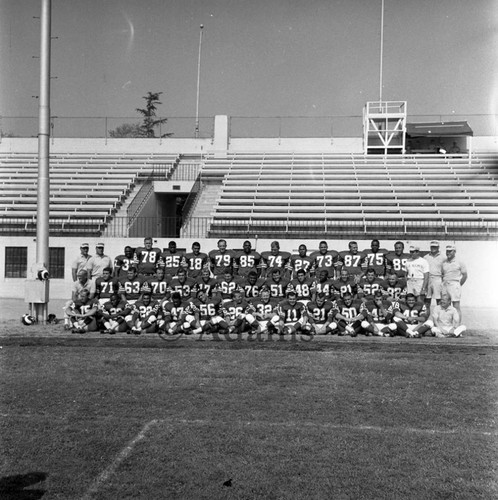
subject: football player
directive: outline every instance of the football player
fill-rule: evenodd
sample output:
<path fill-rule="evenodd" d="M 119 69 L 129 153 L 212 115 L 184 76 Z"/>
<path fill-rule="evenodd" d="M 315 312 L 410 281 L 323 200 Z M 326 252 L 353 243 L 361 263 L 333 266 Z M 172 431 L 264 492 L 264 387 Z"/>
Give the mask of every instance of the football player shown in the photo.
<path fill-rule="evenodd" d="M 229 268 L 225 269 L 223 274 L 218 275 L 216 279 L 216 286 L 217 290 L 221 293 L 221 297 L 223 301 L 228 301 L 232 300 L 232 295 L 234 291 L 242 291 L 243 289 L 242 283 L 243 279 L 238 276 L 234 276 L 232 269 Z"/>
<path fill-rule="evenodd" d="M 217 244 L 217 250 L 211 250 L 208 255 L 208 259 L 212 274 L 216 276 L 223 273 L 224 269 L 228 267 L 230 268 L 234 268 L 234 256 L 233 252 L 227 249 L 227 243 L 225 239 L 220 239 Z"/>
<path fill-rule="evenodd" d="M 122 300 L 132 305 L 140 298 L 142 286 L 144 282 L 144 278 L 137 275 L 137 268 L 132 266 L 128 269 L 127 278 L 120 282 L 119 291 L 121 295 Z"/>
<path fill-rule="evenodd" d="M 394 245 L 394 252 L 388 252 L 386 255 L 386 274 L 393 272 L 398 276 L 402 278 L 406 278 L 406 262 L 409 258 L 410 254 L 404 252 L 404 243 L 398 240 Z"/>
<path fill-rule="evenodd" d="M 281 299 L 285 297 L 289 283 L 289 279 L 282 276 L 283 269 L 279 267 L 270 270 L 270 277 L 265 280 L 264 286 L 268 288 L 272 297 L 275 297 Z"/>
<path fill-rule="evenodd" d="M 158 326 L 158 316 L 160 308 L 160 304 L 156 301 L 153 301 L 151 296 L 150 289 L 144 288 L 141 298 L 135 302 L 131 315 L 128 316 L 127 323 L 130 333 L 133 333 L 137 335 L 148 333 L 156 333 Z"/>
<path fill-rule="evenodd" d="M 361 325 L 367 336 L 373 335 L 380 336 L 394 336 L 397 329 L 396 323 L 392 321 L 394 314 L 392 302 L 384 298 L 383 294 L 381 290 L 378 290 L 373 293 L 373 298 L 364 303 L 361 310 L 365 318 L 361 323 Z"/>
<path fill-rule="evenodd" d="M 208 261 L 208 257 L 206 253 L 200 252 L 201 246 L 199 242 L 194 242 L 191 248 L 193 251 L 185 254 L 185 261 L 187 265 L 188 271 L 188 276 L 195 279 L 201 276 L 202 270 L 209 267 Z"/>
<path fill-rule="evenodd" d="M 163 268 L 158 268 L 155 276 L 148 280 L 148 283 L 151 289 L 152 300 L 156 300 L 161 302 L 169 296 L 170 283 L 165 276 L 165 272 Z"/>
<path fill-rule="evenodd" d="M 168 248 L 161 252 L 159 261 L 158 266 L 164 268 L 166 276 L 176 276 L 179 270 L 188 268 L 188 263 L 186 259 L 185 255 L 177 250 L 177 245 L 175 241 L 169 241 Z"/>
<path fill-rule="evenodd" d="M 324 292 L 317 294 L 315 301 L 311 301 L 307 303 L 307 311 L 309 326 L 312 334 L 317 335 L 324 335 L 337 333 L 337 324 L 334 320 L 335 305 L 332 301 L 328 301 Z"/>
<path fill-rule="evenodd" d="M 428 312 L 425 303 L 417 301 L 416 296 L 412 293 L 407 293 L 405 301 L 397 301 L 393 303 L 394 320 L 397 325 L 397 333 L 408 338 L 419 338 L 430 330 L 430 325 L 426 323 L 428 319 Z"/>
<path fill-rule="evenodd" d="M 171 300 L 166 299 L 161 303 L 160 314 L 161 318 L 158 323 L 159 331 L 171 335 L 182 334 L 192 329 L 192 325 L 190 323 L 185 330 L 184 320 L 186 316 L 186 310 L 190 303 L 184 300 L 179 292 L 173 292 L 171 295 Z"/>
<path fill-rule="evenodd" d="M 124 249 L 124 254 L 118 255 L 114 260 L 114 277 L 120 281 L 126 278 L 129 268 L 136 265 L 133 248 L 130 246 L 126 246 Z"/>
<path fill-rule="evenodd" d="M 161 254 L 161 250 L 157 247 L 153 247 L 153 241 L 151 237 L 146 237 L 144 240 L 144 246 L 136 248 L 134 257 L 136 262 L 137 272 L 141 277 L 149 277 L 154 275 L 158 266 Z"/>
<path fill-rule="evenodd" d="M 393 301 L 404 300 L 407 292 L 406 287 L 406 279 L 399 277 L 394 271 L 388 272 L 387 279 L 382 283 L 382 288 L 389 299 Z"/>
<path fill-rule="evenodd" d="M 300 269 L 304 270 L 306 275 L 309 277 L 313 268 L 313 257 L 307 255 L 307 248 L 305 244 L 300 244 L 298 250 L 298 254 L 292 254 L 290 258 L 289 265 L 289 270 L 290 268 L 292 278 L 295 279 L 297 278 L 297 273 Z"/>
<path fill-rule="evenodd" d="M 296 293 L 292 291 L 287 294 L 287 298 L 278 303 L 277 312 L 280 318 L 279 333 L 283 335 L 289 334 L 294 335 L 301 332 L 305 334 L 310 334 L 309 330 L 304 328 L 307 324 L 307 314 L 306 307 L 303 303 L 298 301 Z"/>
<path fill-rule="evenodd" d="M 365 319 L 362 310 L 362 306 L 363 302 L 359 299 L 354 299 L 351 293 L 347 292 L 336 302 L 336 306 L 333 315 L 338 327 L 339 335 L 349 335 L 355 338 L 362 330 L 361 322 Z"/>
<path fill-rule="evenodd" d="M 362 252 L 365 254 L 365 258 L 362 264 L 362 268 L 365 269 L 371 268 L 375 270 L 376 275 L 381 279 L 383 279 L 385 275 L 386 256 L 389 252 L 385 249 L 380 247 L 380 243 L 378 239 L 371 240 L 371 245 L 370 249 L 366 249 Z"/>
<path fill-rule="evenodd" d="M 273 270 L 277 268 L 281 270 L 282 277 L 285 276 L 288 268 L 288 264 L 290 260 L 291 254 L 288 252 L 280 250 L 280 245 L 278 241 L 273 241 L 270 246 L 270 251 L 261 252 L 262 262 L 263 275 L 268 278 Z"/>
<path fill-rule="evenodd" d="M 124 318 L 131 313 L 132 307 L 121 299 L 120 294 L 113 294 L 107 302 L 102 307 L 100 312 L 104 328 L 100 331 L 103 333 L 115 334 L 117 332 L 124 332 L 128 330 L 128 326 Z"/>
<path fill-rule="evenodd" d="M 300 268 L 297 272 L 295 278 L 289 283 L 288 288 L 289 292 L 291 290 L 296 292 L 299 301 L 306 305 L 306 304 L 312 297 L 312 292 L 314 280 L 308 276 L 304 268 Z"/>
<path fill-rule="evenodd" d="M 168 290 L 169 294 L 176 292 L 180 293 L 183 299 L 187 300 L 192 296 L 195 296 L 197 289 L 197 283 L 195 279 L 187 276 L 187 272 L 184 268 L 180 268 L 177 273 L 177 275 L 170 280 Z"/>
<path fill-rule="evenodd" d="M 321 241 L 319 244 L 319 250 L 312 253 L 311 257 L 313 260 L 313 272 L 317 277 L 321 271 L 326 270 L 330 279 L 334 279 L 336 274 L 336 270 L 342 266 L 342 263 L 339 259 L 339 255 L 337 251 L 328 249 L 328 245 L 326 241 Z"/>
<path fill-rule="evenodd" d="M 186 309 L 186 318 L 188 321 L 190 315 L 194 315 L 194 328 L 192 332 L 196 334 L 202 333 L 207 334 L 218 332 L 221 334 L 227 334 L 229 330 L 228 324 L 223 317 L 222 298 L 217 294 L 213 297 L 209 297 L 205 291 L 199 290 L 196 295 L 196 298 L 191 300 Z"/>
<path fill-rule="evenodd" d="M 358 297 L 362 299 L 363 301 L 372 300 L 374 292 L 378 290 L 383 290 L 384 280 L 377 277 L 376 272 L 374 268 L 367 268 L 365 275 L 360 278 L 359 284 Z"/>
<path fill-rule="evenodd" d="M 353 276 L 350 276 L 348 270 L 343 267 L 340 271 L 340 275 L 339 279 L 332 281 L 332 287 L 335 297 L 339 298 L 343 297 L 344 293 L 349 292 L 355 297 L 357 296 L 358 292 L 358 286 L 357 282 Z"/>
<path fill-rule="evenodd" d="M 252 326 L 256 327 L 257 325 L 254 317 L 250 313 L 253 312 L 253 308 L 246 300 L 243 295 L 243 292 L 239 290 L 235 290 L 232 294 L 232 300 L 223 303 L 222 307 L 225 320 L 229 327 L 229 333 L 234 333 L 238 334 L 245 331 Z M 249 313 L 249 318 L 247 317 Z"/>
<path fill-rule="evenodd" d="M 366 256 L 363 252 L 359 252 L 358 247 L 358 243 L 355 241 L 350 241 L 348 245 L 349 250 L 339 252 L 338 258 L 342 264 L 342 269 L 347 270 L 348 274 L 354 278 L 358 281 L 360 276 L 363 274 L 363 270 L 362 266 L 365 261 Z"/>
<path fill-rule="evenodd" d="M 279 323 L 279 318 L 276 314 L 276 308 L 278 304 L 278 299 L 271 297 L 270 291 L 266 288 L 261 291 L 261 296 L 250 301 L 254 310 L 252 314 L 255 318 L 257 322 L 255 327 L 259 333 L 270 330 L 275 333 Z M 268 330 L 268 325 L 273 319 L 275 319 L 269 329 Z"/>
<path fill-rule="evenodd" d="M 322 269 L 318 274 L 313 283 L 312 288 L 312 299 L 316 301 L 317 294 L 321 293 L 325 293 L 327 299 L 333 298 L 335 294 L 334 293 L 332 285 L 332 280 L 329 279 L 328 269 Z"/>
<path fill-rule="evenodd" d="M 253 249 L 250 241 L 246 240 L 243 244 L 243 250 L 235 253 L 234 260 L 234 272 L 240 276 L 246 277 L 250 272 L 255 272 L 259 275 L 261 268 L 261 255 Z"/>
<path fill-rule="evenodd" d="M 112 277 L 112 268 L 106 267 L 103 271 L 103 275 L 95 280 L 95 285 L 96 291 L 95 296 L 98 300 L 101 306 L 105 303 L 110 299 L 111 295 L 118 293 L 119 287 L 119 283 L 117 279 Z"/>
<path fill-rule="evenodd" d="M 201 290 L 205 292 L 210 297 L 212 296 L 213 292 L 216 288 L 216 280 L 211 275 L 210 270 L 205 268 L 201 272 L 201 276 L 195 280 L 197 290 Z"/>
<path fill-rule="evenodd" d="M 97 325 L 96 314 L 98 310 L 98 302 L 95 298 L 90 298 L 90 292 L 86 289 L 82 289 L 79 293 L 79 297 L 66 308 L 65 312 L 72 325 L 72 333 L 78 333 L 82 334 L 88 332 L 97 331 Z"/>

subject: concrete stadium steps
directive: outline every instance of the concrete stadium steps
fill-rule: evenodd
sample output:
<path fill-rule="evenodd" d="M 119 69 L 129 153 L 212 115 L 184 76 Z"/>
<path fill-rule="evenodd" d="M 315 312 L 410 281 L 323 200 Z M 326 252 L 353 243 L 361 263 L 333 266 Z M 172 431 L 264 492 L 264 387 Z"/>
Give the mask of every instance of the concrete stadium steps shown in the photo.
<path fill-rule="evenodd" d="M 202 175 L 206 178 L 223 178 L 222 187 L 211 214 L 212 219 L 211 232 L 226 234 L 228 221 L 235 227 L 252 227 L 251 232 L 259 228 L 266 218 L 270 227 L 285 227 L 308 232 L 308 228 L 332 227 L 339 220 L 342 227 L 346 222 L 365 228 L 372 223 L 388 227 L 394 224 L 422 226 L 433 229 L 440 226 L 446 232 L 472 226 L 485 232 L 498 221 L 498 157 L 494 155 L 480 155 L 472 157 L 431 155 L 375 157 L 362 155 L 233 153 L 221 158 L 211 154 L 205 157 Z"/>
<path fill-rule="evenodd" d="M 178 161 L 179 155 L 172 154 L 78 153 L 50 154 L 50 231 L 87 232 L 91 234 L 100 234 L 124 201 L 135 184 L 142 177 L 151 175 L 156 170 L 166 178 L 174 168 Z M 16 234 L 29 232 L 36 220 L 37 206 L 38 160 L 37 154 L 0 153 L 0 217 L 2 224 L 1 234 Z"/>

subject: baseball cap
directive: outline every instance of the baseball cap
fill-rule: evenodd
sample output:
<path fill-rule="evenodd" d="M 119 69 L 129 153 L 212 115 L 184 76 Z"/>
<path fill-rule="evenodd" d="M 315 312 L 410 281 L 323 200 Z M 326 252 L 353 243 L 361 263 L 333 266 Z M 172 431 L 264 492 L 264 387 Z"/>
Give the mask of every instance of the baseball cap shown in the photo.
<path fill-rule="evenodd" d="M 104 243 L 97 243 L 96 246 L 96 248 L 104 248 Z"/>
<path fill-rule="evenodd" d="M 430 247 L 439 247 L 440 245 L 438 241 L 433 240 L 433 241 L 430 242 Z"/>
<path fill-rule="evenodd" d="M 420 251 L 420 247 L 417 245 L 413 245 L 411 246 L 410 247 L 410 252 L 419 251 Z"/>
<path fill-rule="evenodd" d="M 455 245 L 450 245 L 452 244 L 448 245 L 447 244 L 446 249 L 447 251 L 451 251 L 456 250 L 456 249 Z"/>
<path fill-rule="evenodd" d="M 82 243 L 80 247 L 81 248 L 85 248 L 89 249 L 89 244 L 87 243 Z"/>

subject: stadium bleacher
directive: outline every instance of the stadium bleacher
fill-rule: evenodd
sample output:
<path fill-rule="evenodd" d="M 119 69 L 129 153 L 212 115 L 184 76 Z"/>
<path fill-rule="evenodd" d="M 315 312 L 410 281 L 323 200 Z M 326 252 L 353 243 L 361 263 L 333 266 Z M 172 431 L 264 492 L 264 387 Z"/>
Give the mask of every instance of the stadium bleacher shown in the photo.
<path fill-rule="evenodd" d="M 212 155 L 206 156 L 202 172 L 204 179 L 222 179 L 222 186 L 212 214 L 211 235 L 216 236 L 244 234 L 306 235 L 312 233 L 330 233 L 336 235 L 368 232 L 371 225 L 378 232 L 457 234 L 469 230 L 484 236 L 496 231 L 498 223 L 498 164 L 496 155 L 455 156 L 431 155 L 392 155 L 379 157 L 359 155 L 307 154 L 276 154 L 234 153 L 222 158 Z"/>
<path fill-rule="evenodd" d="M 142 178 L 151 174 L 157 166 L 161 166 L 160 171 L 166 176 L 174 167 L 178 160 L 178 155 L 170 154 L 150 154 L 66 153 L 50 155 L 50 232 L 56 232 L 83 234 L 100 234 L 116 211 L 129 194 L 132 187 Z M 0 216 L 2 220 L 2 234 L 19 234 L 33 232 L 36 228 L 38 154 L 14 153 L 0 153 Z"/>

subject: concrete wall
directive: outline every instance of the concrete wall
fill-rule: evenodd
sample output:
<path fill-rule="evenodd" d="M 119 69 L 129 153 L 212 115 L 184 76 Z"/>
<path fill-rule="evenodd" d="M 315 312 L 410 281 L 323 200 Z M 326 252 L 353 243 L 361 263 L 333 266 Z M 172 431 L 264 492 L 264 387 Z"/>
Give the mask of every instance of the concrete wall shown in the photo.
<path fill-rule="evenodd" d="M 498 258 L 498 241 L 487 241 L 473 242 L 467 241 L 455 242 L 457 246 L 457 256 L 466 263 L 469 274 L 469 281 L 465 284 L 462 302 L 465 306 L 498 308 Z M 66 251 L 66 278 L 62 280 L 50 280 L 50 298 L 67 298 L 70 294 L 72 261 L 79 253 L 79 247 L 82 242 L 89 242 L 91 255 L 95 253 L 95 244 L 100 241 L 105 242 L 105 253 L 113 258 L 122 253 L 124 246 L 129 245 L 134 247 L 142 245 L 144 238 L 110 238 L 106 239 L 88 238 L 66 238 L 50 237 L 50 247 L 64 247 Z M 33 237 L 21 237 L 11 238 L 1 237 L 0 242 L 0 297 L 8 297 L 24 300 L 24 279 L 5 279 L 5 246 L 28 246 L 28 267 L 35 262 L 36 242 Z M 311 240 L 280 240 L 281 249 L 295 254 L 300 243 L 305 243 L 309 251 L 318 249 L 319 239 Z M 176 239 L 178 247 L 190 249 L 193 241 L 199 241 L 203 252 L 216 248 L 217 239 Z M 269 250 L 271 239 L 251 240 L 253 247 L 260 251 Z M 347 240 L 327 240 L 329 248 L 339 250 L 347 249 Z M 243 239 L 229 239 L 228 242 L 229 248 L 242 248 Z M 166 248 L 171 238 L 154 239 L 154 246 Z M 360 249 L 369 248 L 371 240 L 358 240 Z M 394 241 L 384 240 L 380 243 L 384 248 L 393 249 Z M 422 250 L 429 250 L 429 241 L 417 241 Z M 443 251 L 445 242 L 441 241 Z M 407 246 L 412 242 L 404 241 Z"/>

